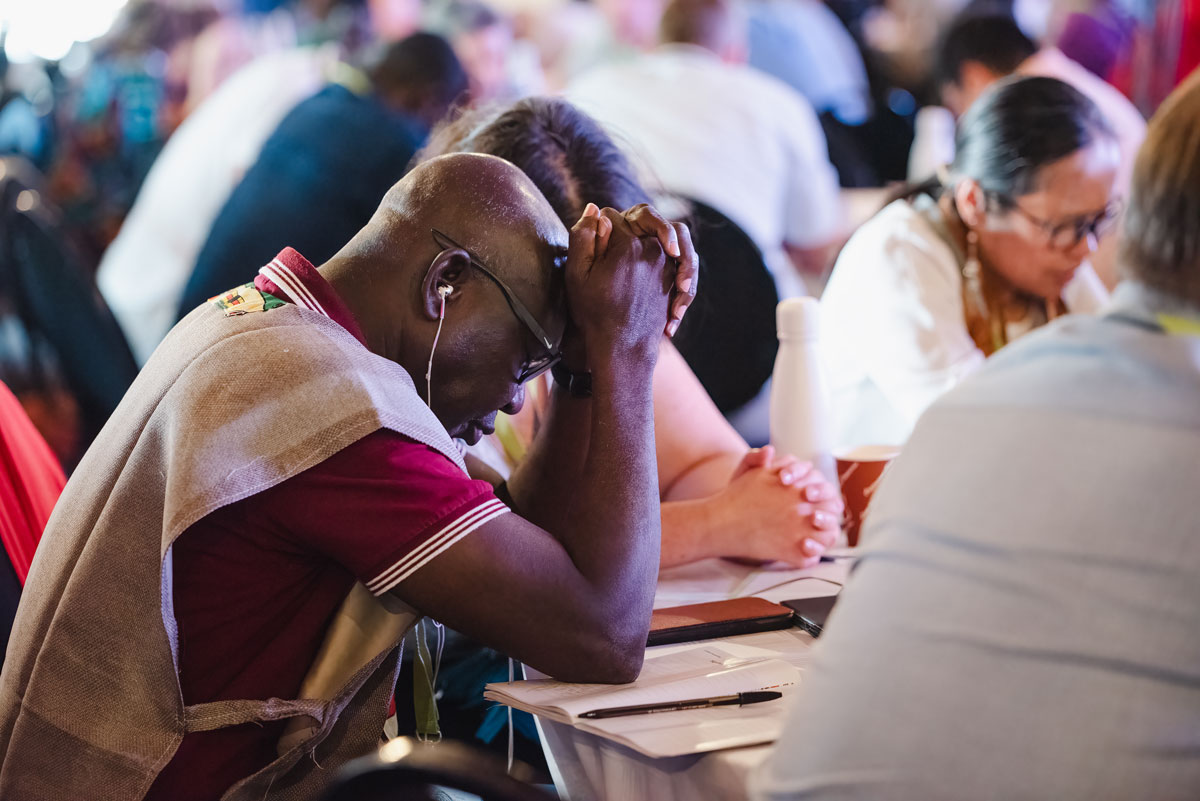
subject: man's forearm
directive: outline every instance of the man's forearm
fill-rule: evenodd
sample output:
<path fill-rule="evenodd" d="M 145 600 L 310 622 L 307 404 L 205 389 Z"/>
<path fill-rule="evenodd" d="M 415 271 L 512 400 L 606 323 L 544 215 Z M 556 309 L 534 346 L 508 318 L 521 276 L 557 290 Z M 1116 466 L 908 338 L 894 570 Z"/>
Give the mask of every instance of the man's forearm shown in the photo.
<path fill-rule="evenodd" d="M 523 517 L 556 536 L 562 531 L 582 477 L 592 426 L 592 399 L 571 397 L 562 387 L 554 385 L 551 391 L 545 421 L 536 433 L 525 456 L 513 471 L 507 483 L 508 489 L 519 512 Z"/>
<path fill-rule="evenodd" d="M 593 360 L 593 397 L 589 400 L 569 398 L 563 392 L 552 402 L 553 410 L 531 453 L 509 480 L 508 487 L 521 515 L 558 538 L 580 572 L 597 591 L 611 619 L 631 619 L 631 625 L 643 626 L 650 607 L 658 568 L 661 527 L 654 440 L 653 406 L 651 383 L 655 352 L 619 360 L 605 355 Z"/>
<path fill-rule="evenodd" d="M 658 572 L 661 528 L 654 441 L 653 402 L 650 388 L 656 353 L 652 350 L 642 357 L 621 362 L 607 359 L 593 360 L 593 393 L 590 441 L 581 476 L 563 529 L 556 534 L 580 571 L 601 593 L 613 619 L 628 620 L 630 637 L 644 637 Z"/>

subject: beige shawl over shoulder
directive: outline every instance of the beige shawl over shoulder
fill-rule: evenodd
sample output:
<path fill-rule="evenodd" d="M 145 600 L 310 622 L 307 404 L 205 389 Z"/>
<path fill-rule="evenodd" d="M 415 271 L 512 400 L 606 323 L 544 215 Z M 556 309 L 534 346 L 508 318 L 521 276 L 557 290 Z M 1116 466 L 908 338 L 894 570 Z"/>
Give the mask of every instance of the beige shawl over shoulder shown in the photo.
<path fill-rule="evenodd" d="M 393 637 L 328 699 L 217 702 L 184 707 L 178 682 L 176 629 L 172 606 L 170 548 L 176 537 L 206 514 L 286 480 L 379 428 L 393 429 L 440 451 L 462 468 L 462 456 L 399 366 L 368 351 L 344 329 L 318 313 L 288 305 L 266 312 L 228 317 L 210 304 L 194 311 L 176 327 L 152 357 L 72 477 L 48 525 L 31 570 L 0 676 L 0 797 L 8 801 L 60 798 L 141 799 L 187 732 L 307 715 L 318 723 L 311 734 L 260 773 L 236 785 L 224 798 L 302 799 L 314 796 L 331 768 L 372 748 L 378 741 L 396 671 L 398 637 Z"/>

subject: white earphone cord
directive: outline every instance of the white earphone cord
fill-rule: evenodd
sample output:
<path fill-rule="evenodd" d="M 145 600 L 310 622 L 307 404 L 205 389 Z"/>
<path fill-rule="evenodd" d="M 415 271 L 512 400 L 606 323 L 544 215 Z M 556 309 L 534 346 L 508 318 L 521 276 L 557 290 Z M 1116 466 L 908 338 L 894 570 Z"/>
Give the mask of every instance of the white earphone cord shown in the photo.
<path fill-rule="evenodd" d="M 429 360 L 426 373 L 427 393 L 427 405 L 432 409 L 431 396 L 431 378 L 434 355 L 440 336 L 445 315 L 446 297 L 453 289 L 448 286 L 444 286 L 437 289 L 441 298 L 441 304 L 438 325 Z"/>
<path fill-rule="evenodd" d="M 438 325 L 426 371 L 427 397 L 427 405 L 432 409 L 431 396 L 431 378 L 433 361 L 445 316 L 446 298 L 454 289 L 449 286 L 438 287 L 438 292 L 441 298 L 441 304 Z M 514 765 L 515 736 L 512 707 L 507 709 L 507 729 L 508 737 L 507 770 L 510 774 Z M 438 635 L 435 663 L 433 673 L 432 685 L 436 686 L 437 679 L 444 642 L 444 630 L 440 623 L 434 622 Z M 508 658 L 509 682 L 514 680 L 515 668 L 513 658 Z"/>

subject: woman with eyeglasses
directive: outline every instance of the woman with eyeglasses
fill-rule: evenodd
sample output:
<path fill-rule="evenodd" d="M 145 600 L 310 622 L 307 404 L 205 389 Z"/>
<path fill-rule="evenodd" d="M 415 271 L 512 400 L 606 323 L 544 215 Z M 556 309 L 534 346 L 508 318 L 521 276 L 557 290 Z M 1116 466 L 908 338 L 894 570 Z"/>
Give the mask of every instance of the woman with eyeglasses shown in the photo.
<path fill-rule="evenodd" d="M 1093 103 L 1069 85 L 1051 78 L 1031 77 L 1001 81 L 980 97 L 959 123 L 956 161 L 934 179 L 910 189 L 858 229 L 840 254 L 822 299 L 822 345 L 830 376 L 838 448 L 903 443 L 923 410 L 1007 343 L 1065 313 L 1095 313 L 1108 295 L 1086 260 L 1100 238 L 1115 224 L 1119 207 L 1112 194 L 1119 163 L 1118 145 L 1106 120 Z"/>

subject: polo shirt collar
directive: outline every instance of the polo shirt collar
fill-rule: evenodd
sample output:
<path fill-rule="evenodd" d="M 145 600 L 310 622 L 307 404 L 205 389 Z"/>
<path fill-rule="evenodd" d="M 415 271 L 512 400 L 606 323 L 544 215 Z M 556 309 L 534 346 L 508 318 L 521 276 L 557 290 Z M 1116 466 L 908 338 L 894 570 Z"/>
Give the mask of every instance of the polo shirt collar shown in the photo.
<path fill-rule="evenodd" d="M 1135 280 L 1127 279 L 1118 285 L 1112 295 L 1109 313 L 1156 324 L 1167 333 L 1181 336 L 1200 337 L 1200 307 L 1187 301 Z"/>
<path fill-rule="evenodd" d="M 365 337 L 353 315 L 332 286 L 307 259 L 294 249 L 289 247 L 282 250 L 272 261 L 260 268 L 255 284 L 257 289 L 299 306 L 321 314 L 342 326 L 366 347 Z"/>

